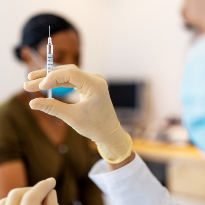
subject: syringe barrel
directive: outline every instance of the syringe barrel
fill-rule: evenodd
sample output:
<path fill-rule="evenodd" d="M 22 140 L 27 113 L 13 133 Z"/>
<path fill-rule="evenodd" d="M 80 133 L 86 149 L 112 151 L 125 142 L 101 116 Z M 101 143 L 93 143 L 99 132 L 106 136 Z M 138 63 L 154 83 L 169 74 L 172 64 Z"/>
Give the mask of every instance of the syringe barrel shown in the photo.
<path fill-rule="evenodd" d="M 52 40 L 50 36 L 50 33 L 49 34 L 49 35 L 47 47 L 47 74 L 51 72 L 53 69 L 53 49 Z M 49 99 L 52 99 L 52 89 L 49 89 L 47 95 Z M 50 25 L 49 28 L 50 29 Z M 50 32 L 50 30 L 48 31 Z"/>
<path fill-rule="evenodd" d="M 51 72 L 53 69 L 53 45 L 49 44 L 47 44 L 47 73 Z"/>

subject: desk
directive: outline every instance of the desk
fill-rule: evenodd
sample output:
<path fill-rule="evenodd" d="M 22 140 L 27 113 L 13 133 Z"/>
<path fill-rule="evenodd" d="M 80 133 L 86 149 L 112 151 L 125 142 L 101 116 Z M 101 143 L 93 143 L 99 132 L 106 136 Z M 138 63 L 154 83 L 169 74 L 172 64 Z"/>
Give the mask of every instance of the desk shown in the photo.
<path fill-rule="evenodd" d="M 149 160 L 160 162 L 165 162 L 165 163 L 169 162 L 173 160 L 180 160 L 178 159 L 190 161 L 205 162 L 204 158 L 205 159 L 201 152 L 197 148 L 192 145 L 188 144 L 189 145 L 179 145 L 164 143 L 164 142 L 145 140 L 141 139 L 135 139 L 134 137 L 133 142 L 133 150 L 137 152 L 140 156 Z"/>
<path fill-rule="evenodd" d="M 202 153 L 202 152 L 192 145 L 187 145 L 181 146 L 172 144 L 172 145 L 166 143 L 146 140 L 133 139 L 133 150 L 137 152 L 143 159 L 155 162 L 164 162 L 167 166 L 167 177 L 166 177 L 168 189 L 172 192 L 183 194 L 196 197 L 205 198 L 205 158 Z"/>

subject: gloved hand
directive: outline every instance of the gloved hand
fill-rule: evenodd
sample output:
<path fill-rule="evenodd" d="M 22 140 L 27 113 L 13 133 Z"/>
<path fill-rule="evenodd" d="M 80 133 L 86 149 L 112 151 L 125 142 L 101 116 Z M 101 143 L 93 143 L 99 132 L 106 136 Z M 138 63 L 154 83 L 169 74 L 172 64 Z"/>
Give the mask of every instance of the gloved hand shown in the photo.
<path fill-rule="evenodd" d="M 51 178 L 47 179 L 38 183 L 33 187 L 21 188 L 14 189 L 9 192 L 8 197 L 1 200 L 0 201 L 0 205 L 58 205 L 57 197 L 56 192 L 53 188 L 54 188 L 56 184 L 55 179 Z"/>
<path fill-rule="evenodd" d="M 109 162 L 115 164 L 121 162 L 131 155 L 132 145 L 132 141 L 129 135 L 123 129 L 120 125 L 110 98 L 106 81 L 101 76 L 94 74 L 86 73 L 82 71 L 74 65 L 57 66 L 52 73 L 47 74 L 46 69 L 31 72 L 28 77 L 30 81 L 25 83 L 24 86 L 25 90 L 32 92 L 59 87 L 74 87 L 81 95 L 81 99 L 79 103 L 73 104 L 67 104 L 54 99 L 37 98 L 30 102 L 30 107 L 35 110 L 40 110 L 46 113 L 57 117 L 63 120 L 80 134 L 90 139 L 96 143 L 101 156 Z"/>

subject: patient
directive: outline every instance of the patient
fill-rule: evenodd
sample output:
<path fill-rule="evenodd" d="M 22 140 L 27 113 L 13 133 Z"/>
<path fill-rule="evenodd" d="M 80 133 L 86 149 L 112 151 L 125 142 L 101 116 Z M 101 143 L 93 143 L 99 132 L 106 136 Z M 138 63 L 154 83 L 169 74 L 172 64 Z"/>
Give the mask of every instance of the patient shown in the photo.
<path fill-rule="evenodd" d="M 39 97 L 45 97 L 46 93 L 42 92 L 29 93 L 24 90 L 0 106 L 0 198 L 5 197 L 11 189 L 18 187 L 32 186 L 39 181 L 53 176 L 57 181 L 56 188 L 60 205 L 70 205 L 75 203 L 75 201 L 79 201 L 86 205 L 102 205 L 101 193 L 88 177 L 88 173 L 94 163 L 92 159 L 93 157 L 86 138 L 81 137 L 78 133 L 61 120 L 57 118 L 38 111 L 31 110 L 29 106 L 29 101 L 34 98 Z M 21 34 L 21 43 L 15 50 L 16 55 L 20 61 L 25 64 L 28 73 L 35 70 L 41 69 L 46 67 L 46 48 L 49 24 L 51 29 L 51 35 L 54 47 L 54 63 L 58 64 L 74 64 L 79 65 L 80 57 L 80 48 L 79 35 L 75 27 L 67 21 L 57 16 L 49 14 L 41 14 L 30 19 L 25 25 Z M 53 96 L 61 101 L 70 96 L 73 92 L 73 88 L 58 88 L 53 90 Z"/>

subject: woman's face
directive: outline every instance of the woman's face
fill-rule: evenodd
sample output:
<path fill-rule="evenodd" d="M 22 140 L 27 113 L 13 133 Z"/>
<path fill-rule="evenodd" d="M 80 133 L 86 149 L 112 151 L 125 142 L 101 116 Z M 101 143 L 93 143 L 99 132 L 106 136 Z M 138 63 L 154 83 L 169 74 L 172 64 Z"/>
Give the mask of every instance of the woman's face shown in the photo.
<path fill-rule="evenodd" d="M 52 37 L 53 49 L 53 59 L 54 63 L 61 64 L 72 64 L 79 65 L 80 61 L 80 45 L 78 36 L 75 31 L 71 30 L 66 30 L 58 32 L 51 36 Z M 43 58 L 46 62 L 47 55 L 46 50 L 47 40 L 45 40 L 38 46 L 37 51 Z"/>
<path fill-rule="evenodd" d="M 75 65 L 79 66 L 80 62 L 80 45 L 79 38 L 75 31 L 71 30 L 63 30 L 65 31 L 60 31 L 52 35 L 53 51 L 53 62 L 61 65 L 66 64 L 75 64 Z M 44 68 L 46 68 L 47 52 L 47 45 L 48 39 L 44 39 L 38 46 L 36 50 L 36 51 L 33 49 L 29 47 L 23 47 L 21 51 L 21 56 L 24 62 L 27 66 L 29 72 Z"/>

